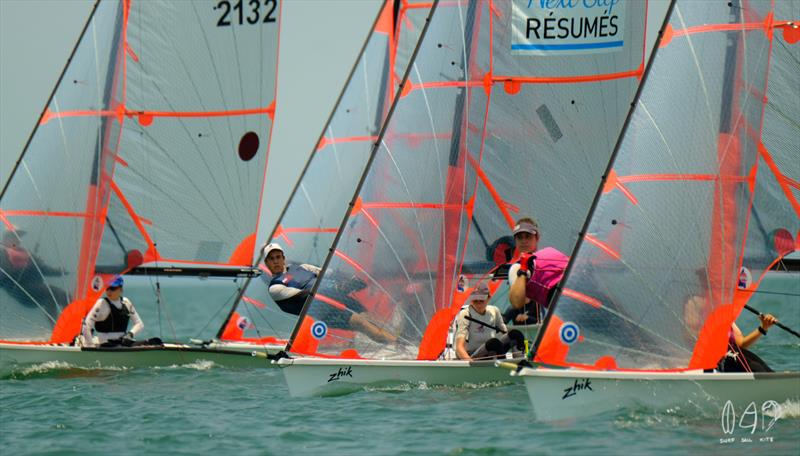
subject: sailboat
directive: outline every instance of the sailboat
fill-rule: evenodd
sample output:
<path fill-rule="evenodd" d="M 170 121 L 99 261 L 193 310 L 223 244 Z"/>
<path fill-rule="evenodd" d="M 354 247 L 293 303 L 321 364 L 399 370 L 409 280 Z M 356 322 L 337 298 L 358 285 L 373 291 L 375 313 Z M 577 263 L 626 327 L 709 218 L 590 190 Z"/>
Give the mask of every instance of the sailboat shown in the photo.
<path fill-rule="evenodd" d="M 800 84 L 798 2 L 740 1 L 710 3 L 677 0 L 671 3 L 658 49 L 654 53 L 607 172 L 566 275 L 563 292 L 549 311 L 532 354 L 535 367 L 518 368 L 514 375 L 524 379 L 537 419 L 563 419 L 642 405 L 660 410 L 671 408 L 721 412 L 749 409 L 767 411 L 780 418 L 780 404 L 800 399 L 800 372 L 717 372 L 717 363 L 727 352 L 731 325 L 758 290 L 771 266 L 800 247 L 800 167 L 798 163 L 800 112 L 797 89 Z M 568 288 L 592 298 L 594 304 L 578 301 L 565 292 Z"/>
<path fill-rule="evenodd" d="M 510 235 L 516 219 L 529 215 L 539 219 L 543 244 L 570 253 L 580 237 L 580 231 L 644 70 L 647 2 L 621 2 L 602 8 L 579 6 L 568 14 L 577 36 L 535 43 L 535 22 L 528 12 L 540 2 L 437 1 L 431 3 L 403 2 L 398 9 L 398 24 L 412 24 L 420 37 L 401 54 L 409 56 L 391 82 L 384 111 L 368 123 L 354 117 L 348 105 L 338 107 L 271 237 L 290 246 L 285 249 L 289 262 L 317 264 L 323 268 L 286 348 L 289 356 L 278 360 L 292 395 L 333 394 L 370 385 L 406 383 L 455 384 L 518 380 L 493 367 L 493 362 L 443 359 L 450 325 L 476 283 L 488 280 L 497 306 L 504 308 L 504 280 L 496 280 L 503 264 L 512 259 L 513 241 Z M 341 283 L 359 284 L 345 296 L 363 305 L 362 318 L 394 337 L 384 342 L 334 321 L 319 317 L 331 306 L 350 313 L 341 297 Z M 338 185 L 316 187 L 319 174 L 333 169 Z M 460 288 L 461 276 L 471 283 Z"/>
<path fill-rule="evenodd" d="M 252 347 L 195 345 L 180 343 L 132 348 L 83 348 L 75 344 L 85 315 L 115 277 L 134 274 L 181 275 L 249 279 L 260 273 L 252 264 L 259 251 L 256 238 L 275 108 L 281 1 L 265 1 L 243 7 L 241 2 L 175 2 L 122 0 L 97 2 L 59 79 L 0 196 L 0 223 L 3 235 L 0 269 L 0 354 L 4 365 L 59 360 L 78 366 L 95 365 L 133 366 L 183 363 L 205 358 L 223 364 L 267 366 L 266 356 L 251 357 Z M 275 339 L 275 351 L 283 347 L 285 341 Z M 180 303 L 189 312 L 193 303 Z"/>

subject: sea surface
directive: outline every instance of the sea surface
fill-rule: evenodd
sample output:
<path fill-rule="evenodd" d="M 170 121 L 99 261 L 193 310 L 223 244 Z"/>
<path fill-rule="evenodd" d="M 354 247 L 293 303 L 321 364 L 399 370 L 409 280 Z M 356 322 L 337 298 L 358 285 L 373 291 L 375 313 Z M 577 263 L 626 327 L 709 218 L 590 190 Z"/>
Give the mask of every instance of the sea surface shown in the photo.
<path fill-rule="evenodd" d="M 29 365 L 0 380 L 0 454 L 116 455 L 133 454 L 376 455 L 613 454 L 743 454 L 800 455 L 800 403 L 784 403 L 782 415 L 768 428 L 775 417 L 748 414 L 736 409 L 737 419 L 731 435 L 722 430 L 721 412 L 701 414 L 687 408 L 664 411 L 630 409 L 558 423 L 536 422 L 523 384 L 440 387 L 413 384 L 391 388 L 365 390 L 337 397 L 291 399 L 279 368 L 241 370 L 225 368 L 206 361 L 192 364 L 158 368 L 111 368 L 88 370 L 62 364 Z M 210 337 L 216 330 L 213 324 L 198 330 L 226 310 L 224 304 L 231 294 L 230 284 L 198 283 L 181 279 L 162 282 L 162 301 L 172 310 L 160 313 L 168 323 L 157 324 L 151 281 L 129 281 L 124 292 L 135 302 L 147 326 L 144 336 Z M 774 313 L 787 326 L 800 329 L 800 274 L 771 274 L 751 304 L 762 311 Z M 800 370 L 800 340 L 774 327 L 753 349 L 776 370 Z M 745 333 L 757 325 L 755 316 L 743 314 L 737 322 Z"/>

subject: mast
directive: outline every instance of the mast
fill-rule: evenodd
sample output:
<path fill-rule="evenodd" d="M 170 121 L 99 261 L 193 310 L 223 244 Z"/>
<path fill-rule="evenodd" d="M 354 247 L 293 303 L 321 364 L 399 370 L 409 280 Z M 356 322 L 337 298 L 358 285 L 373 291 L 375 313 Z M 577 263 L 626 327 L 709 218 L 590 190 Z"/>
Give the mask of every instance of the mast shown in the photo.
<path fill-rule="evenodd" d="M 654 44 L 641 81 L 635 95 L 617 140 L 605 171 L 597 188 L 594 199 L 580 232 L 578 239 L 570 255 L 568 264 L 554 294 L 548 306 L 548 310 L 530 353 L 530 359 L 534 359 L 544 335 L 547 331 L 551 319 L 563 290 L 563 286 L 574 266 L 577 252 L 579 251 L 603 192 L 604 187 L 609 175 L 612 170 L 634 112 L 642 93 L 660 45 L 665 29 L 669 23 L 676 0 L 671 0 L 658 34 L 658 38 Z"/>
<path fill-rule="evenodd" d="M 289 351 L 300 329 L 302 323 L 325 274 L 347 223 L 351 215 L 373 162 L 388 128 L 389 123 L 400 99 L 400 95 L 407 84 L 410 73 L 433 16 L 439 4 L 439 0 L 435 0 L 425 20 L 425 24 L 406 68 L 402 79 L 396 91 L 389 110 L 373 146 L 366 164 L 337 232 L 317 279 L 303 307 L 287 344 L 287 351 Z M 298 180 L 295 191 L 300 184 Z"/>
<path fill-rule="evenodd" d="M 466 83 L 458 95 L 456 100 L 452 131 L 460 133 L 453 136 L 448 161 L 447 177 L 445 185 L 443 227 L 441 234 L 442 238 L 439 247 L 439 270 L 443 271 L 442 282 L 436 289 L 437 295 L 434 301 L 443 308 L 447 307 L 452 290 L 453 274 L 447 274 L 449 262 L 458 263 L 457 255 L 461 230 L 461 213 L 463 209 L 465 184 L 464 180 L 465 158 L 463 152 L 463 140 L 466 133 L 464 126 L 464 110 L 469 108 L 468 90 Z M 473 1 L 469 3 L 466 16 L 465 35 L 466 39 L 462 62 L 465 80 L 469 80 L 469 64 L 471 56 L 474 25 L 477 3 Z M 448 240 L 455 240 L 455 246 L 449 245 Z M 460 207 L 457 211 L 452 207 Z"/>

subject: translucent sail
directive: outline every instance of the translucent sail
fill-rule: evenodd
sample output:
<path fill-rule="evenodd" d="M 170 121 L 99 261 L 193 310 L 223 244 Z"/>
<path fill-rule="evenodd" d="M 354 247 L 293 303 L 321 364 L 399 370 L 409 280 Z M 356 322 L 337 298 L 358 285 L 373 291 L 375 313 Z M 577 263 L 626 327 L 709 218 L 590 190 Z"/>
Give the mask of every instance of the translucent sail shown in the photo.
<path fill-rule="evenodd" d="M 748 276 L 758 281 L 770 264 L 781 256 L 770 238 L 778 227 L 794 233 L 798 228 L 797 196 L 789 189 L 797 177 L 797 59 L 780 33 L 769 1 L 711 2 L 677 1 L 664 36 L 642 88 L 610 174 L 559 299 L 537 350 L 537 359 L 548 363 L 614 368 L 659 370 L 714 367 L 725 351 L 729 329 L 754 287 Z M 777 95 L 765 105 L 767 90 Z"/>
<path fill-rule="evenodd" d="M 273 233 L 273 240 L 283 245 L 289 263 L 322 265 L 328 252 L 357 185 L 399 82 L 396 75 L 404 73 L 407 57 L 395 58 L 411 54 L 406 47 L 415 45 L 420 30 L 419 17 L 423 22 L 429 7 L 406 2 L 395 10 L 395 1 L 386 1 L 381 9 L 370 34 L 332 115 Z M 269 297 L 268 286 L 272 276 L 262 263 L 262 277 L 250 283 L 242 300 L 237 305 L 220 335 L 223 340 L 274 341 L 274 335 L 287 340 L 296 321 L 296 316 L 282 312 Z"/>
<path fill-rule="evenodd" d="M 570 252 L 575 243 L 626 115 L 643 68 L 646 3 L 622 1 L 618 6 L 620 48 L 598 52 L 558 52 L 540 56 L 515 51 L 511 29 L 525 23 L 525 15 L 544 14 L 538 2 L 438 1 L 406 83 L 328 265 L 327 271 L 307 312 L 317 323 L 299 329 L 291 351 L 328 356 L 411 359 L 434 359 L 444 350 L 447 327 L 465 298 L 456 291 L 456 280 L 462 270 L 487 274 L 494 266 L 490 246 L 499 238 L 510 235 L 514 218 L 536 216 L 542 227 L 542 243 Z"/>
<path fill-rule="evenodd" d="M 2 319 L 0 338 L 62 342 L 73 340 L 83 316 L 114 275 L 146 263 L 180 263 L 230 267 L 251 266 L 275 102 L 280 2 L 270 1 L 237 9 L 231 1 L 183 2 L 121 0 L 98 3 L 0 201 L 0 220 L 3 224 Z"/>

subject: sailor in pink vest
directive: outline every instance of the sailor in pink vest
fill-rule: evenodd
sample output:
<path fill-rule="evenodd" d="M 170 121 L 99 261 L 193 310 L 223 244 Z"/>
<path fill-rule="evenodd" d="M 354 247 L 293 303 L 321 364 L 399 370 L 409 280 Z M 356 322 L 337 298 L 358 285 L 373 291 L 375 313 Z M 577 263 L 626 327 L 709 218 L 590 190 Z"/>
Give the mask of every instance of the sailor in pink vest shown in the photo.
<path fill-rule="evenodd" d="M 513 309 L 523 309 L 526 304 L 535 304 L 537 308 L 536 315 L 541 315 L 548 306 L 558 284 L 562 278 L 569 259 L 566 255 L 554 248 L 549 247 L 538 250 L 539 228 L 535 220 L 528 218 L 523 218 L 518 221 L 514 228 L 514 234 L 519 254 L 517 262 L 509 270 L 509 280 L 511 284 L 509 292 L 509 299 Z"/>

